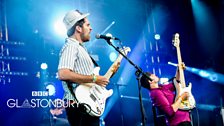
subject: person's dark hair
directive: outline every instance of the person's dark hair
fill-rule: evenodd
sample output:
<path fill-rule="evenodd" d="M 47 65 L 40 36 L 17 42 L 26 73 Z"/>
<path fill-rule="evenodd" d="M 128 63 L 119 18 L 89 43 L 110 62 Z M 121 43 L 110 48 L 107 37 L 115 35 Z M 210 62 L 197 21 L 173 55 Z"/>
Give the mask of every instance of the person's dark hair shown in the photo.
<path fill-rule="evenodd" d="M 67 36 L 69 37 L 73 35 L 75 31 L 76 26 L 78 26 L 82 27 L 85 22 L 85 21 L 86 20 L 82 19 L 80 20 L 71 27 L 67 32 Z"/>
<path fill-rule="evenodd" d="M 142 75 L 140 79 L 141 85 L 141 86 L 150 90 L 150 85 L 148 81 L 148 78 L 146 76 Z M 146 71 L 146 74 L 149 78 L 151 74 L 152 73 L 147 72 Z"/>

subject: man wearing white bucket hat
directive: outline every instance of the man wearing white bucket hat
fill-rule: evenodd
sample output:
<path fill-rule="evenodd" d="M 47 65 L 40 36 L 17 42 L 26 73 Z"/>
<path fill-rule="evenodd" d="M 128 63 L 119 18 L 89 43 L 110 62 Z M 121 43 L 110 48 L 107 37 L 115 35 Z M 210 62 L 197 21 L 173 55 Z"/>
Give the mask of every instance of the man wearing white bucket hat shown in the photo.
<path fill-rule="evenodd" d="M 84 43 L 90 40 L 90 34 L 92 30 L 89 21 L 87 17 L 90 13 L 83 14 L 77 10 L 72 10 L 67 12 L 63 20 L 66 27 L 67 31 L 68 38 L 67 38 L 65 43 L 61 50 L 58 68 L 58 74 L 60 81 L 61 79 L 64 91 L 64 100 L 68 101 L 66 109 L 67 118 L 71 126 L 99 126 L 99 117 L 92 116 L 87 113 L 85 107 L 77 103 L 77 99 L 75 97 L 74 90 L 76 86 L 88 83 L 94 83 L 101 86 L 106 86 L 109 82 L 109 80 L 103 76 L 93 74 L 94 68 L 96 64 L 91 58 L 83 44 Z"/>

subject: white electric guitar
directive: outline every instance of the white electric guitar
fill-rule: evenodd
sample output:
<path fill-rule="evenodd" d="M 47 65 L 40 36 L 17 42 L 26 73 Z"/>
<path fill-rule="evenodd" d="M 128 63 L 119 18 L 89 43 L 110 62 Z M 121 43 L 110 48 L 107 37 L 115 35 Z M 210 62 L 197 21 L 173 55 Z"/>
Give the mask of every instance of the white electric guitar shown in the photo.
<path fill-rule="evenodd" d="M 173 45 L 176 47 L 177 53 L 178 65 L 179 63 L 178 67 L 179 69 L 180 83 L 174 83 L 176 89 L 176 93 L 175 102 L 181 94 L 185 92 L 188 92 L 189 93 L 189 97 L 188 100 L 182 101 L 180 106 L 179 109 L 182 110 L 189 110 L 194 108 L 196 103 L 194 98 L 191 92 L 192 86 L 192 85 L 190 82 L 187 88 L 186 85 L 184 75 L 183 67 L 181 66 L 182 62 L 181 54 L 180 49 L 180 45 L 179 47 L 180 42 L 179 35 L 177 32 L 174 36 L 173 40 L 172 41 Z"/>
<path fill-rule="evenodd" d="M 92 83 L 84 83 L 86 84 L 81 84 L 74 89 L 74 93 L 76 98 L 78 101 L 78 103 L 84 103 L 88 113 L 92 116 L 97 116 L 97 117 L 102 115 L 104 111 L 105 107 L 106 99 L 112 95 L 113 94 L 113 90 L 112 89 L 108 90 L 105 87 L 97 85 L 98 84 Z M 120 53 L 119 55 L 115 61 L 108 70 L 104 76 L 105 77 L 108 79 L 112 77 L 113 74 L 115 74 L 118 68 L 123 57 Z M 124 49 L 120 50 L 124 55 L 128 55 L 126 54 L 131 51 L 129 47 L 125 47 Z M 99 75 L 99 72 L 100 68 L 98 67 L 96 67 L 94 74 Z"/>

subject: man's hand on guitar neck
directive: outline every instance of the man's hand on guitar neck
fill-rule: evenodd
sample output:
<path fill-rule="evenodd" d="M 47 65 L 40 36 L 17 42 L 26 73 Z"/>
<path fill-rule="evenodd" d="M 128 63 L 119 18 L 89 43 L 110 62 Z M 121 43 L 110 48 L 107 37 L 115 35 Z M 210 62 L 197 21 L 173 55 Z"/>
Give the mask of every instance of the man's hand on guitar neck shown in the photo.
<path fill-rule="evenodd" d="M 111 75 L 111 79 L 113 77 L 118 70 L 120 66 L 120 62 L 118 62 L 117 65 L 113 66 L 113 70 L 112 68 L 113 74 Z"/>
<path fill-rule="evenodd" d="M 184 63 L 183 61 L 181 64 L 177 64 L 177 68 L 175 78 L 176 76 L 177 81 L 178 80 L 180 79 L 179 68 L 183 70 L 187 69 L 186 68 L 185 64 Z"/>
<path fill-rule="evenodd" d="M 181 64 L 177 64 L 177 70 L 181 69 L 184 70 L 186 69 L 185 63 L 183 61 Z"/>

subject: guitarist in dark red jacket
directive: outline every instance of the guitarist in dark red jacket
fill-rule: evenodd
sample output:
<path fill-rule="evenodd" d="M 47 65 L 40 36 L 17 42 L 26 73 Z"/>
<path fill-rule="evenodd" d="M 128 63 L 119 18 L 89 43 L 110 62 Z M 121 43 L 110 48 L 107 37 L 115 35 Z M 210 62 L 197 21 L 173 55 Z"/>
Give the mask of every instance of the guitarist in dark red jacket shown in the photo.
<path fill-rule="evenodd" d="M 190 115 L 189 111 L 183 110 L 178 109 L 181 103 L 181 101 L 188 99 L 189 95 L 189 93 L 185 92 L 181 94 L 177 100 L 175 102 L 175 95 L 174 91 L 175 91 L 174 83 L 178 83 L 177 81 L 179 78 L 179 71 L 177 66 L 177 68 L 176 77 L 170 82 L 166 84 L 161 85 L 157 82 L 159 82 L 159 78 L 155 75 L 148 72 L 146 74 L 153 80 L 151 81 L 150 81 L 144 76 L 141 77 L 141 83 L 143 87 L 147 88 L 150 92 L 150 96 L 152 100 L 152 103 L 160 110 L 164 113 L 168 122 L 168 125 L 173 126 L 191 126 L 191 122 Z"/>

